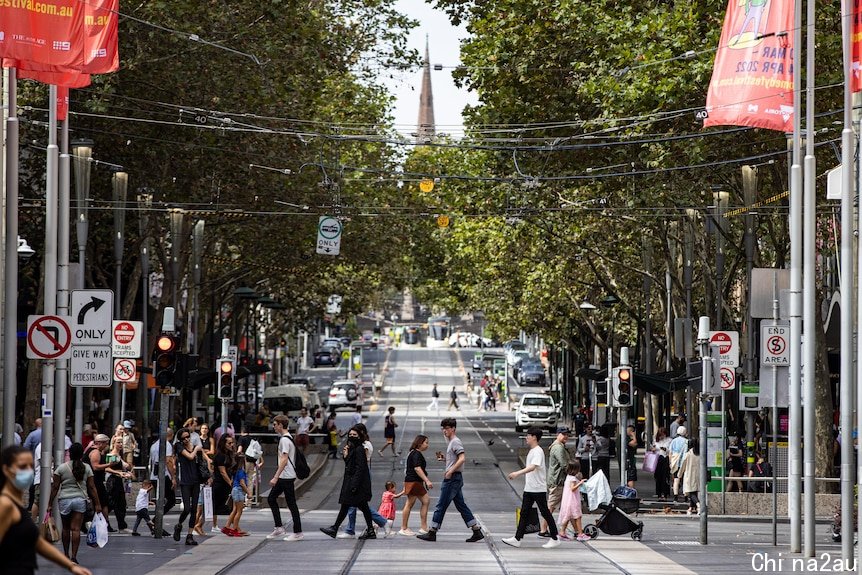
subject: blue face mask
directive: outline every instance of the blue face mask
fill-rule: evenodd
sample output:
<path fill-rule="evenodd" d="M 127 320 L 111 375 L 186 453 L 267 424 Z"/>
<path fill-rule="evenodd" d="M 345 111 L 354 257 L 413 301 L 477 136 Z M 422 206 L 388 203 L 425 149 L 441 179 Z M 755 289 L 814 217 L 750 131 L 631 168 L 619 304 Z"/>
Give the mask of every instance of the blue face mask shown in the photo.
<path fill-rule="evenodd" d="M 13 480 L 14 485 L 21 491 L 28 491 L 33 482 L 35 475 L 35 471 L 32 469 L 28 469 L 24 470 L 20 470 L 16 471 L 15 477 Z"/>

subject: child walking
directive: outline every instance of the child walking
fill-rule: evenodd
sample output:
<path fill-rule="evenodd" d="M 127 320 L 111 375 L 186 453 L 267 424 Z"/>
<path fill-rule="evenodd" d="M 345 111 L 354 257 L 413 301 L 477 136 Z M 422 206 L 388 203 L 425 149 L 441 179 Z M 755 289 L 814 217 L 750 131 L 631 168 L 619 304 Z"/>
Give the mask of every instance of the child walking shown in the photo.
<path fill-rule="evenodd" d="M 231 498 L 233 501 L 233 509 L 228 517 L 227 522 L 223 530 L 227 535 L 237 537 L 248 536 L 249 532 L 243 531 L 240 527 L 240 520 L 243 513 L 246 501 L 246 497 L 251 495 L 247 473 L 241 464 L 234 474 L 231 493 Z"/>
<path fill-rule="evenodd" d="M 569 540 L 570 538 L 567 534 L 567 529 L 570 524 L 576 532 L 578 541 L 590 540 L 588 536 L 583 533 L 581 521 L 582 513 L 582 507 L 580 487 L 585 481 L 580 471 L 580 462 L 575 458 L 568 465 L 566 469 L 566 477 L 563 487 L 561 506 L 558 520 L 559 526 L 560 539 Z"/>
<path fill-rule="evenodd" d="M 385 484 L 385 490 L 382 496 L 378 512 L 382 517 L 386 519 L 385 532 L 385 537 L 389 537 L 393 532 L 393 526 L 396 512 L 395 508 L 394 499 L 401 497 L 404 493 L 404 490 L 396 494 L 395 489 L 395 483 L 388 480 Z"/>
<path fill-rule="evenodd" d="M 142 483 L 141 487 L 136 498 L 135 510 L 137 518 L 132 531 L 131 535 L 136 536 L 140 536 L 138 529 L 141 522 L 145 522 L 153 535 L 155 526 L 150 517 L 148 509 L 150 502 L 149 495 L 153 486 L 151 480 L 145 479 Z"/>

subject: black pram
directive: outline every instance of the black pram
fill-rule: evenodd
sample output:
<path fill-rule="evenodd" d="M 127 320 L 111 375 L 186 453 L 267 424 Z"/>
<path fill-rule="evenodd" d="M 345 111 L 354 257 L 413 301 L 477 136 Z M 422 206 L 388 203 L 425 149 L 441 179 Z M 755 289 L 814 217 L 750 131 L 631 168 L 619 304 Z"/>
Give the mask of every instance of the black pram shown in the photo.
<path fill-rule="evenodd" d="M 640 500 L 636 495 L 636 491 L 631 488 L 629 493 L 625 493 L 626 497 L 621 497 L 620 488 L 617 488 L 609 504 L 599 504 L 599 508 L 603 510 L 603 514 L 593 523 L 584 527 L 584 533 L 592 539 L 596 539 L 599 530 L 608 535 L 622 535 L 630 533 L 633 540 L 640 540 L 642 535 L 643 523 L 632 519 L 627 513 L 638 513 Z M 631 497 L 633 491 L 635 496 Z"/>

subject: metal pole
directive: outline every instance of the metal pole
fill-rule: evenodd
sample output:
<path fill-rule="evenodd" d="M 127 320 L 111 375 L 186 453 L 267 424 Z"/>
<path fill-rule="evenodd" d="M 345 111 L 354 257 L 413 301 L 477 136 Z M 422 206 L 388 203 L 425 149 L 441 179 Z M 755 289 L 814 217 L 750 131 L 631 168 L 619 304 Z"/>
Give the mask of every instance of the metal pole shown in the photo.
<path fill-rule="evenodd" d="M 708 460 L 707 411 L 707 393 L 711 376 L 712 362 L 709 347 L 709 338 L 710 324 L 709 317 L 703 316 L 699 318 L 698 331 L 698 340 L 702 362 L 702 384 L 699 419 L 700 467 L 700 475 L 699 490 L 701 497 L 699 523 L 699 541 L 701 545 L 708 545 L 708 511 L 707 486 Z"/>
<path fill-rule="evenodd" d="M 122 273 L 126 203 L 128 184 L 128 173 L 119 170 L 112 175 L 112 184 L 114 208 L 114 231 L 113 252 L 115 267 L 114 319 L 122 319 Z M 125 418 L 125 408 L 126 384 L 118 383 L 112 388 L 112 398 L 113 426 L 119 425 Z"/>
<path fill-rule="evenodd" d="M 18 172 L 19 128 L 17 113 L 17 80 L 15 68 L 9 68 L 7 85 L 8 91 L 8 117 L 6 121 L 6 153 L 5 164 L 7 177 L 5 183 L 5 265 L 3 349 L 4 364 L 3 377 L 4 388 L 3 399 L 3 446 L 12 445 L 15 428 L 17 385 L 17 336 L 18 268 L 17 242 L 18 232 Z"/>
<path fill-rule="evenodd" d="M 7 96 L 8 74 L 8 69 L 4 68 L 0 72 L 0 195 L 3 206 L 0 210 L 3 210 L 0 219 L 0 270 L 5 270 L 5 255 L 7 242 L 5 236 L 5 203 L 6 181 L 5 161 L 6 151 L 5 129 L 8 118 L 9 109 Z M 13 444 L 12 439 L 14 431 L 14 424 L 10 425 L 11 434 L 5 428 L 4 420 L 0 422 L 0 431 L 3 435 L 0 439 L 0 448 Z M 5 272 L 0 277 L 0 309 L 5 309 Z M 6 370 L 2 361 L 5 337 L 9 337 L 0 330 L 0 369 Z M 6 405 L 2 392 L 0 392 L 0 406 Z M 16 417 L 13 408 L 12 417 Z M 1 438 L 6 438 L 4 443 Z M 2 413 L 5 414 L 5 408 Z"/>
<path fill-rule="evenodd" d="M 148 345 L 149 339 L 149 324 L 148 319 L 149 297 L 149 211 L 152 201 L 152 194 L 143 193 L 138 195 L 138 202 L 141 209 L 139 220 L 139 226 L 141 241 L 142 298 L 142 364 L 147 366 L 149 355 Z M 145 444 L 149 439 L 149 391 L 146 374 L 140 375 L 136 400 L 137 405 L 136 412 L 141 424 L 142 438 Z M 149 459 L 149 450 L 141 452 L 146 454 L 145 458 Z"/>
<path fill-rule="evenodd" d="M 793 143 L 789 201 L 790 209 L 790 335 L 789 350 L 790 362 L 789 371 L 790 385 L 788 452 L 788 490 L 787 497 L 790 522 L 790 552 L 801 553 L 801 430 L 802 424 L 801 401 L 801 346 L 802 330 L 801 303 L 802 275 L 802 192 L 801 139 L 801 83 L 799 74 L 794 74 L 794 86 Z M 802 45 L 802 0 L 795 0 L 794 19 L 794 46 L 800 49 Z"/>
<path fill-rule="evenodd" d="M 842 41 L 844 62 L 844 127 L 842 131 L 842 175 L 840 271 L 841 336 L 840 341 L 841 358 L 840 399 L 841 467 L 840 479 L 841 487 L 841 537 L 842 560 L 846 566 L 853 561 L 854 554 L 853 499 L 854 475 L 853 460 L 854 452 L 853 437 L 854 353 L 853 245 L 854 241 L 853 216 L 855 194 L 853 188 L 854 159 L 853 155 L 852 106 L 852 48 L 851 44 L 853 0 L 842 0 Z M 794 372 L 791 363 L 791 378 Z"/>
<path fill-rule="evenodd" d="M 745 206 L 749 208 L 744 217 L 744 243 L 746 259 L 746 291 L 748 295 L 746 309 L 746 333 L 747 339 L 745 363 L 744 364 L 745 380 L 748 385 L 755 381 L 756 337 L 754 326 L 755 320 L 752 314 L 752 279 L 756 238 L 755 217 L 750 210 L 756 199 L 757 183 L 757 168 L 753 166 L 742 166 L 742 180 Z M 754 412 L 746 409 L 746 444 L 748 448 L 748 457 L 750 464 L 754 455 L 752 449 L 754 437 Z"/>
<path fill-rule="evenodd" d="M 777 546 L 777 497 L 778 489 L 775 480 L 777 472 L 778 426 L 778 394 L 777 390 L 778 386 L 778 366 L 773 364 L 772 369 L 773 386 L 772 384 L 772 415 L 771 419 L 772 427 L 772 441 L 773 447 L 771 457 L 773 473 L 772 506 L 772 542 L 773 546 Z M 772 307 L 773 315 L 773 319 L 776 323 L 780 317 L 779 310 L 779 298 L 777 272 L 773 272 L 773 303 Z"/>
<path fill-rule="evenodd" d="M 73 143 L 77 203 L 76 236 L 78 251 L 78 268 L 77 289 L 84 289 L 85 283 L 86 249 L 88 233 L 88 204 L 90 188 L 90 178 L 92 155 L 92 141 L 83 140 Z M 75 394 L 74 432 L 76 437 L 81 437 L 83 433 L 85 407 L 84 406 L 84 391 L 83 387 L 76 387 Z"/>
<path fill-rule="evenodd" d="M 61 123 L 61 144 L 59 162 L 59 205 L 57 233 L 58 264 L 57 268 L 57 310 L 59 315 L 64 316 L 68 315 L 69 305 L 69 279 L 68 275 L 69 257 L 70 169 L 68 119 Z M 55 381 L 55 461 L 64 461 L 67 407 L 67 393 L 69 377 L 69 360 L 58 360 Z M 75 441 L 81 440 L 76 436 Z"/>
<path fill-rule="evenodd" d="M 49 143 L 47 149 L 45 239 L 44 274 L 44 315 L 55 315 L 57 308 L 57 227 L 58 163 L 59 149 L 57 145 L 57 87 L 52 84 L 49 88 Z M 52 460 L 54 416 L 53 412 L 54 402 L 55 360 L 47 360 L 43 362 L 42 375 L 42 390 L 44 405 L 42 409 L 41 486 L 39 508 L 43 513 L 48 509 L 52 480 Z M 58 440 L 62 442 L 62 436 Z"/>
<path fill-rule="evenodd" d="M 815 557 L 815 531 L 816 527 L 815 506 L 815 419 L 815 349 L 818 330 L 822 335 L 822 327 L 817 325 L 815 316 L 816 294 L 816 246 L 815 242 L 816 216 L 816 163 L 814 148 L 816 129 L 814 121 L 815 101 L 815 0 L 808 0 L 806 22 L 806 153 L 804 158 L 803 227 L 804 232 L 803 259 L 803 325 L 805 334 L 802 351 L 802 409 L 803 444 L 803 477 L 804 557 Z M 862 350 L 862 341 L 857 344 Z"/>
<path fill-rule="evenodd" d="M 165 484 L 170 476 L 166 468 L 166 447 L 168 408 L 169 397 L 166 389 L 158 389 L 160 399 L 159 422 L 159 447 L 158 451 L 159 465 L 156 506 L 155 523 L 155 538 L 161 539 L 164 527 L 164 501 L 166 486 Z M 153 370 L 156 366 L 153 362 Z"/>

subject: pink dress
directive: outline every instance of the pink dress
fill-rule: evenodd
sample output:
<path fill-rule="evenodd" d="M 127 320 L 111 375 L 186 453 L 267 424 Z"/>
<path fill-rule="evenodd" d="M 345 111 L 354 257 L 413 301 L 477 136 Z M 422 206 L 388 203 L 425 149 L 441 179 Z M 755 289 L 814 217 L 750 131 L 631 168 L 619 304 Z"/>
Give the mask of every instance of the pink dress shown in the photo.
<path fill-rule="evenodd" d="M 567 474 L 564 484 L 558 523 L 561 525 L 570 520 L 581 518 L 582 514 L 580 487 L 573 492 L 571 488 L 573 484 L 581 480 L 581 478 Z"/>
<path fill-rule="evenodd" d="M 387 520 L 395 520 L 395 514 L 394 493 L 389 491 L 385 491 L 382 496 L 381 504 L 378 509 L 378 513 Z"/>

